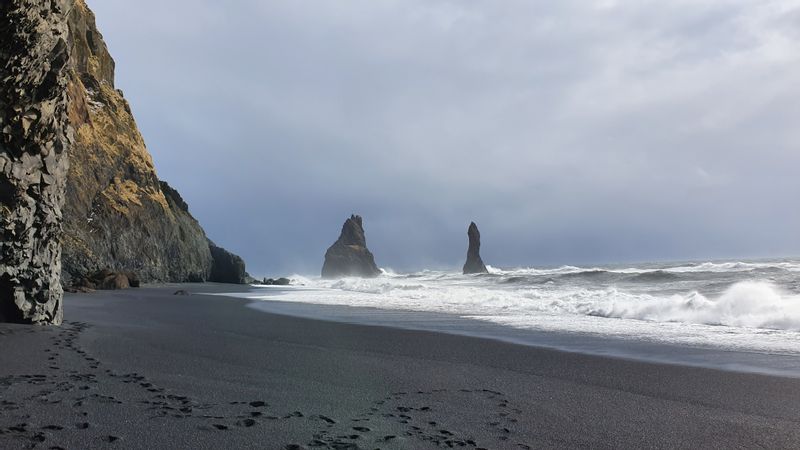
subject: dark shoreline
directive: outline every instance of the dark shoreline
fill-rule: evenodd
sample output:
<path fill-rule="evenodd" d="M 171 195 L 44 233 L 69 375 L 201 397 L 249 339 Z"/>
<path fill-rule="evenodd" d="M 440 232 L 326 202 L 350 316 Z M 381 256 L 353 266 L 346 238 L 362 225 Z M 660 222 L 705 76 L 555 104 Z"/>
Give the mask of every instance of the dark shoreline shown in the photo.
<path fill-rule="evenodd" d="M 177 288 L 195 292 L 230 291 L 232 286 L 207 284 L 151 287 L 135 290 L 66 296 L 66 323 L 61 329 L 0 325 L 0 344 L 6 348 L 0 369 L 0 447 L 91 448 L 115 446 L 119 448 L 283 448 L 290 443 L 310 448 L 348 448 L 437 448 L 462 445 L 466 448 L 582 447 L 605 448 L 746 447 L 795 448 L 800 446 L 800 380 L 570 353 L 465 336 L 315 320 L 258 312 L 245 307 L 248 301 L 206 295 L 172 296 Z"/>

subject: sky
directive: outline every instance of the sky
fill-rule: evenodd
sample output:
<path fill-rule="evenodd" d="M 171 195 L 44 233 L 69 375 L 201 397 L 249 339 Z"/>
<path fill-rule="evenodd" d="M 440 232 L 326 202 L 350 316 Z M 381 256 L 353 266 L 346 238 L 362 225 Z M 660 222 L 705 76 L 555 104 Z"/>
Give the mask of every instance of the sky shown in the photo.
<path fill-rule="evenodd" d="M 161 177 L 179 190 L 212 240 L 245 258 L 249 272 L 257 276 L 319 273 L 326 248 L 336 240 L 344 220 L 352 213 L 363 215 L 367 241 L 379 266 L 399 271 L 461 267 L 466 254 L 468 224 L 474 220 L 481 230 L 483 260 L 497 267 L 785 256 L 800 255 L 800 0 L 470 0 L 314 0 L 88 0 L 116 63 L 116 86 L 125 92 Z"/>

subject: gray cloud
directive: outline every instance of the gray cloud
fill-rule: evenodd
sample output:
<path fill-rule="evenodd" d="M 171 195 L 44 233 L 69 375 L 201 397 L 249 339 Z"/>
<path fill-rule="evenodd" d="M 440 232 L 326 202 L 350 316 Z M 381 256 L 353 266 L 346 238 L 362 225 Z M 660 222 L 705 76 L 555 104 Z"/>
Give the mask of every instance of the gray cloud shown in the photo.
<path fill-rule="evenodd" d="M 435 0 L 314 2 L 307 1 L 105 0 L 91 3 L 117 63 L 117 83 L 127 94 L 162 177 L 178 187 L 212 238 L 244 256 L 255 274 L 318 271 L 325 248 L 336 238 L 342 220 L 353 211 L 365 216 L 369 242 L 381 266 L 403 269 L 458 266 L 464 258 L 468 220 L 478 221 L 485 240 L 485 259 L 496 266 L 800 254 L 800 214 L 796 205 L 800 187 L 800 126 L 800 41 L 797 36 L 800 1 L 745 0 L 448 2 Z"/>

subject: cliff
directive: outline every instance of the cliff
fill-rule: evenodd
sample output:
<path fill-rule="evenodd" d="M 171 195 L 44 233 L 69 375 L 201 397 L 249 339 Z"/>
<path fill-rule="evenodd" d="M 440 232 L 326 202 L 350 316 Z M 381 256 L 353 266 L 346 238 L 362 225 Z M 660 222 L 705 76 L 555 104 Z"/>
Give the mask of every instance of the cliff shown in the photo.
<path fill-rule="evenodd" d="M 114 83 L 115 64 L 95 23 L 95 17 L 83 0 L 69 0 L 75 4 L 68 17 L 68 43 L 71 55 L 68 86 L 69 98 L 69 118 L 76 131 L 75 143 L 69 149 L 70 169 L 68 174 L 64 212 L 64 253 L 63 258 L 65 278 L 77 278 L 101 269 L 136 273 L 143 282 L 209 280 L 213 261 L 208 239 L 202 228 L 190 213 L 186 203 L 177 192 L 158 178 L 151 156 L 139 131 L 129 105 Z"/>
<path fill-rule="evenodd" d="M 209 280 L 214 282 L 238 284 L 245 284 L 252 279 L 247 273 L 245 269 L 245 263 L 242 258 L 237 255 L 233 254 L 209 241 L 209 245 L 213 261 L 210 272 Z"/>
<path fill-rule="evenodd" d="M 336 278 L 352 276 L 359 277 L 376 277 L 381 273 L 374 260 L 374 256 L 367 247 L 362 218 L 357 215 L 352 215 L 344 223 L 339 237 L 335 243 L 326 251 L 324 263 L 321 274 L 323 278 Z"/>
<path fill-rule="evenodd" d="M 63 312 L 63 294 L 60 281 L 61 246 L 59 241 L 68 160 L 65 154 L 72 135 L 67 116 L 68 51 L 67 44 L 66 5 L 64 1 L 4 0 L 0 6 L 0 321 L 42 324 L 61 324 Z"/>

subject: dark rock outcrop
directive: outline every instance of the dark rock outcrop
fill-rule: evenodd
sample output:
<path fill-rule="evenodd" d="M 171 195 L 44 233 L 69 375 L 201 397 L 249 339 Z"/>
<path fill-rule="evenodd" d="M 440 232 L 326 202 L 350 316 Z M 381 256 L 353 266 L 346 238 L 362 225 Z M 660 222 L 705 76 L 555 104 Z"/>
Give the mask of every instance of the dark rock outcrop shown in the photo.
<path fill-rule="evenodd" d="M 212 265 L 208 281 L 222 283 L 245 284 L 248 277 L 243 259 L 237 255 L 233 254 L 209 241 L 209 247 L 212 258 Z"/>
<path fill-rule="evenodd" d="M 326 251 L 322 274 L 322 278 L 338 278 L 351 276 L 360 277 L 376 277 L 381 273 L 374 260 L 374 255 L 367 249 L 362 217 L 353 214 L 344 224 L 338 240 Z"/>
<path fill-rule="evenodd" d="M 0 321 L 41 324 L 60 324 L 63 316 L 63 293 L 60 280 L 62 207 L 68 167 L 67 153 L 72 137 L 67 110 L 67 91 L 69 54 L 67 42 L 67 3 L 62 0 L 3 0 L 0 4 Z"/>
<path fill-rule="evenodd" d="M 469 240 L 469 244 L 466 261 L 463 267 L 463 273 L 466 274 L 489 273 L 481 258 L 480 253 L 480 248 L 481 244 L 480 239 L 480 233 L 475 223 L 471 222 L 467 232 Z"/>
<path fill-rule="evenodd" d="M 137 289 L 140 285 L 140 281 L 137 274 L 130 272 L 115 272 L 109 269 L 103 269 L 80 278 L 74 279 L 72 284 L 65 289 L 70 292 L 90 292 L 96 290 L 114 290 L 127 289 L 132 287 Z"/>
<path fill-rule="evenodd" d="M 245 272 L 245 275 L 244 284 L 261 284 L 262 280 L 257 279 L 251 276 L 249 273 Z"/>
<path fill-rule="evenodd" d="M 261 284 L 265 285 L 286 286 L 291 284 L 291 280 L 287 278 L 283 277 L 275 279 L 271 278 L 265 278 Z"/>

